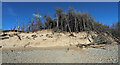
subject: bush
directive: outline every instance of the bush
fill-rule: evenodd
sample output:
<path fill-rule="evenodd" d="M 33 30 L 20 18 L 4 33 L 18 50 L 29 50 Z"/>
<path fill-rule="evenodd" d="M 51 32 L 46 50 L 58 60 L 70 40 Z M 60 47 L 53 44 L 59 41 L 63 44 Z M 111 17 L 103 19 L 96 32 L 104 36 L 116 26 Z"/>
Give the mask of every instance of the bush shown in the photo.
<path fill-rule="evenodd" d="M 101 44 L 109 44 L 113 42 L 110 40 L 110 39 L 103 35 L 99 34 L 94 40 L 94 43 Z"/>

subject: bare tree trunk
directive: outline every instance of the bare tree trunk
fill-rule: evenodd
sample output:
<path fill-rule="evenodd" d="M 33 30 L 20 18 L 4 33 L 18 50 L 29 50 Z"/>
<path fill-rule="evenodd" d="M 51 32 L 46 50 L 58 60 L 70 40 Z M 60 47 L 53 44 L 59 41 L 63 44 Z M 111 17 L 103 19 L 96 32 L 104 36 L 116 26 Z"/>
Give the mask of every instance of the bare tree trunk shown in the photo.
<path fill-rule="evenodd" d="M 85 26 L 85 22 L 83 18 L 83 26 L 84 32 L 86 30 Z"/>
<path fill-rule="evenodd" d="M 28 28 L 30 32 L 30 25 Z"/>
<path fill-rule="evenodd" d="M 94 30 L 94 24 L 95 23 L 91 22 L 92 24 L 91 29 Z"/>
<path fill-rule="evenodd" d="M 10 29 L 11 31 L 12 29 L 12 25 Z"/>
<path fill-rule="evenodd" d="M 16 28 L 16 27 L 15 25 L 13 30 L 17 29 Z"/>
<path fill-rule="evenodd" d="M 70 28 L 68 20 L 67 22 L 67 17 L 66 19 L 67 23 L 70 34 L 71 34 L 71 29 Z"/>
<path fill-rule="evenodd" d="M 69 21 L 68 23 L 68 28 L 70 33 L 72 33 L 70 28 Z"/>
<path fill-rule="evenodd" d="M 44 23 L 44 29 L 45 31 L 45 27 L 46 27 Z"/>
<path fill-rule="evenodd" d="M 20 30 L 20 26 L 19 25 L 17 30 L 19 31 Z"/>
<path fill-rule="evenodd" d="M 71 34 L 71 30 L 68 22 L 68 27 Z"/>
<path fill-rule="evenodd" d="M 77 32 L 77 22 L 75 17 L 75 32 Z"/>
<path fill-rule="evenodd" d="M 52 23 L 50 23 L 50 30 L 52 27 Z"/>
<path fill-rule="evenodd" d="M 77 30 L 76 32 L 78 33 L 79 31 L 78 32 L 78 27 L 79 23 L 78 22 L 76 26 Z"/>
<path fill-rule="evenodd" d="M 81 31 L 80 21 L 81 23 L 80 19 L 78 22 L 79 32 Z"/>
<path fill-rule="evenodd" d="M 33 28 L 33 24 L 32 27 L 32 32 L 34 29 Z"/>
<path fill-rule="evenodd" d="M 61 19 L 61 24 L 62 30 L 63 32 L 63 21 Z"/>
<path fill-rule="evenodd" d="M 58 19 L 59 19 L 57 15 L 57 27 L 58 29 L 59 25 Z"/>

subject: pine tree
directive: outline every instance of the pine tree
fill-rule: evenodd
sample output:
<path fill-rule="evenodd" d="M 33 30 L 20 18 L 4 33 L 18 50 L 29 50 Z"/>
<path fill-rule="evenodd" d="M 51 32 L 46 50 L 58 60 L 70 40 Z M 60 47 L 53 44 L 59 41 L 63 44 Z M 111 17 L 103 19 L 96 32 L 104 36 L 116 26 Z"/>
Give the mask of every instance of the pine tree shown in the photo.
<path fill-rule="evenodd" d="M 59 22 L 60 24 L 60 19 L 62 11 L 62 9 L 61 8 L 57 8 L 55 13 L 57 20 L 57 27 L 59 30 L 59 24 L 60 26 Z"/>

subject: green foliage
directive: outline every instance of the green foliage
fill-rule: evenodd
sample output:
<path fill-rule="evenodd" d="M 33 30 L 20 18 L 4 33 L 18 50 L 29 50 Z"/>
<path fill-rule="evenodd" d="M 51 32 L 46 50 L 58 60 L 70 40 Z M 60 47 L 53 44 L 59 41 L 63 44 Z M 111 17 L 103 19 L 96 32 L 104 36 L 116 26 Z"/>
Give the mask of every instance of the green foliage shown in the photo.
<path fill-rule="evenodd" d="M 111 30 L 110 30 L 113 36 L 118 37 L 120 38 L 120 22 L 116 22 L 118 23 L 114 23 L 111 28 Z"/>

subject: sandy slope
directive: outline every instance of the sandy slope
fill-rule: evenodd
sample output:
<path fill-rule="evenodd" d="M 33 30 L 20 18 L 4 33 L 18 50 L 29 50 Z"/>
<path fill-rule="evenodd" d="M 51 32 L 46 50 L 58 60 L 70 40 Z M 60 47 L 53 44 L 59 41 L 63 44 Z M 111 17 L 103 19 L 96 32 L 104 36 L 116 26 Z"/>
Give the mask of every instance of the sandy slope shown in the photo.
<path fill-rule="evenodd" d="M 80 44 L 89 44 L 91 40 L 92 43 L 93 41 L 90 34 L 88 37 L 88 38 L 86 38 L 87 34 L 86 32 L 82 32 L 75 34 L 77 33 L 73 33 L 74 35 L 73 37 L 69 36 L 71 34 L 67 33 L 52 33 L 51 31 L 47 30 L 44 30 L 40 31 L 33 33 L 32 32 L 28 33 L 11 32 L 7 32 L 8 35 L 4 37 L 8 37 L 10 38 L 6 39 L 0 41 L 0 45 L 2 45 L 3 46 L 2 51 L 3 51 L 2 56 L 3 57 L 2 60 L 4 63 L 57 63 L 55 62 L 60 63 L 114 63 L 118 62 L 118 45 L 104 45 L 100 48 L 85 48 L 81 49 L 76 47 L 75 45 Z M 115 43 L 113 39 L 110 37 L 109 37 L 111 41 L 113 41 Z M 91 33 L 91 34 L 96 36 L 96 34 L 92 32 Z M 88 40 L 89 37 L 90 41 Z M 97 47 L 97 46 L 98 45 L 94 46 Z M 20 40 L 19 38 L 20 36 Z"/>
<path fill-rule="evenodd" d="M 86 38 L 84 38 L 88 35 L 84 32 L 83 32 L 76 34 L 75 33 L 73 34 L 77 37 L 69 37 L 70 34 L 68 33 L 54 33 L 54 35 L 51 31 L 43 30 L 44 31 L 40 31 L 33 33 L 17 33 L 20 37 L 21 39 L 20 41 L 18 37 L 14 35 L 13 37 L 9 37 L 8 35 L 9 39 L 7 39 L 0 41 L 1 42 L 0 45 L 4 46 L 3 47 L 3 48 L 10 47 L 21 47 L 19 46 L 26 47 L 43 47 L 58 46 L 67 46 L 79 44 L 88 44 L 91 42 Z M 14 33 L 15 35 L 15 32 L 8 32 L 7 34 L 13 35 Z M 92 41 L 93 41 L 90 36 L 89 35 L 89 39 Z"/>

